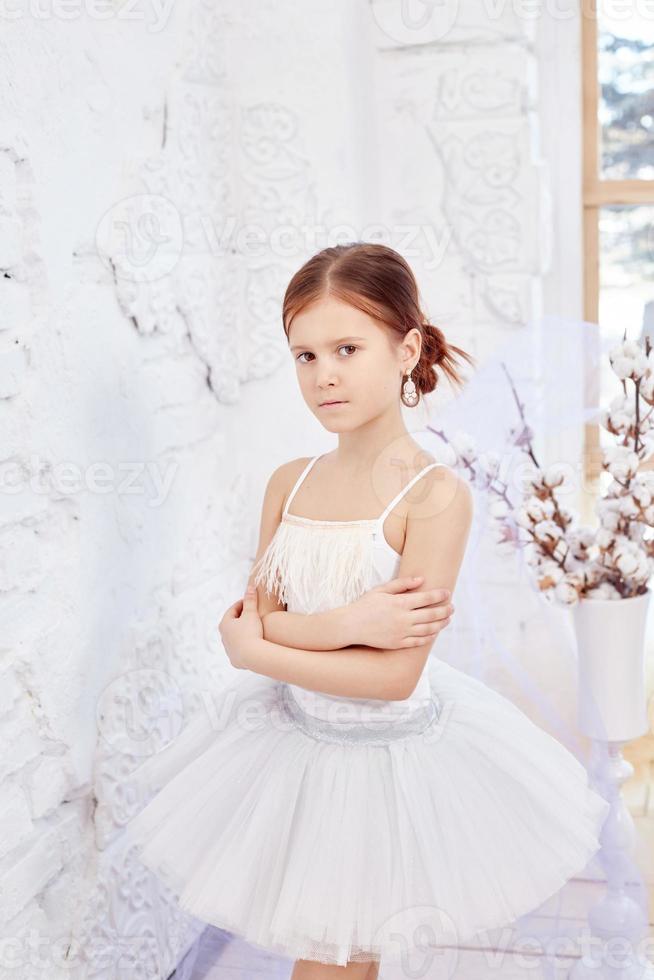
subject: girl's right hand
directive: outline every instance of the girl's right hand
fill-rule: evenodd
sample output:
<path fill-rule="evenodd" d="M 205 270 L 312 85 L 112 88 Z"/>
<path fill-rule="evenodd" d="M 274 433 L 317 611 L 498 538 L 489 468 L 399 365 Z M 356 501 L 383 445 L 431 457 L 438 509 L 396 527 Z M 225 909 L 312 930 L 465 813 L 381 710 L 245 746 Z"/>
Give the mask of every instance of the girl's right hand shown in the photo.
<path fill-rule="evenodd" d="M 355 643 L 386 649 L 394 649 L 415 647 L 438 635 L 450 622 L 454 607 L 450 602 L 450 591 L 440 588 L 421 591 L 415 591 L 424 578 L 424 576 L 396 578 L 372 588 L 348 606 L 350 633 L 356 637 Z"/>

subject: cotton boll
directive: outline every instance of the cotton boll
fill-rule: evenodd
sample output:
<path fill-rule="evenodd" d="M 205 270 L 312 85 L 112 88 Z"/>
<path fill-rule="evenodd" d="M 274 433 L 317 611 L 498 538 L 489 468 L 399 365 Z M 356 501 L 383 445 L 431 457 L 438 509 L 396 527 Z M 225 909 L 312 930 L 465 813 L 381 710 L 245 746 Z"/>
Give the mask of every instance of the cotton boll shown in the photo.
<path fill-rule="evenodd" d="M 624 412 L 615 412 L 610 414 L 604 427 L 617 434 L 625 434 L 629 432 L 631 428 L 633 420 L 633 417 Z"/>
<path fill-rule="evenodd" d="M 616 556 L 615 565 L 624 577 L 629 577 L 635 574 L 639 568 L 639 563 L 638 558 L 636 555 L 629 553 L 622 552 Z"/>
<path fill-rule="evenodd" d="M 601 526 L 604 531 L 613 533 L 617 531 L 620 523 L 620 517 L 618 508 L 600 507 L 600 502 L 598 501 L 597 511 L 599 512 Z M 600 544 L 600 540 L 596 538 L 598 544 Z M 604 547 L 608 545 L 601 545 Z"/>
<path fill-rule="evenodd" d="M 501 519 L 506 517 L 510 512 L 509 506 L 506 500 L 497 496 L 494 496 L 489 505 L 489 511 L 492 517 L 496 519 Z"/>
<path fill-rule="evenodd" d="M 607 496 L 597 500 L 596 505 L 596 511 L 601 517 L 612 512 L 618 512 L 619 508 L 619 498 L 616 496 Z M 620 486 L 616 481 L 612 481 L 611 486 L 617 494 L 620 490 Z"/>
<path fill-rule="evenodd" d="M 602 459 L 605 464 L 611 463 L 622 456 L 622 447 L 612 444 L 602 448 Z"/>
<path fill-rule="evenodd" d="M 637 341 L 626 340 L 609 351 L 609 359 L 613 370 L 620 379 L 631 378 L 636 380 L 646 374 L 649 368 L 648 358 L 642 345 Z"/>
<path fill-rule="evenodd" d="M 542 593 L 546 589 L 552 589 L 562 581 L 565 573 L 555 562 L 544 560 L 536 570 L 536 575 L 538 582 L 538 587 Z"/>
<path fill-rule="evenodd" d="M 589 527 L 583 526 L 576 533 L 579 544 L 585 548 L 589 548 L 594 544 L 595 538 L 595 531 Z"/>
<path fill-rule="evenodd" d="M 543 478 L 543 482 L 546 487 L 551 488 L 559 487 L 563 485 L 565 480 L 565 473 L 564 468 L 557 464 L 553 464 L 544 471 Z"/>
<path fill-rule="evenodd" d="M 645 525 L 640 521 L 630 521 L 627 526 L 626 533 L 630 540 L 635 541 L 640 543 L 643 539 L 645 529 Z"/>
<path fill-rule="evenodd" d="M 651 403 L 654 399 L 654 373 L 646 375 L 641 381 L 640 390 L 641 396 L 647 401 Z"/>
<path fill-rule="evenodd" d="M 609 599 L 620 599 L 621 596 L 619 592 L 612 583 L 603 582 L 595 588 L 588 591 L 588 598 Z"/>
<path fill-rule="evenodd" d="M 588 551 L 595 543 L 595 532 L 584 527 L 568 534 L 568 538 L 570 545 L 570 560 L 578 559 L 581 561 L 587 561 Z"/>
<path fill-rule="evenodd" d="M 486 479 L 490 482 L 498 477 L 500 465 L 500 455 L 492 451 L 487 451 L 479 456 L 477 461 L 481 472 Z"/>
<path fill-rule="evenodd" d="M 649 369 L 649 364 L 648 359 L 643 350 L 640 348 L 634 359 L 635 361 L 634 380 L 639 380 L 646 376 Z"/>
<path fill-rule="evenodd" d="M 555 512 L 556 508 L 555 503 L 552 499 L 548 497 L 542 501 L 542 509 L 546 519 L 552 518 Z"/>
<path fill-rule="evenodd" d="M 654 454 L 654 429 L 644 433 L 641 431 L 641 441 L 642 447 L 640 451 L 640 459 L 643 461 L 647 459 Z"/>
<path fill-rule="evenodd" d="M 635 363 L 633 359 L 620 355 L 611 360 L 611 367 L 618 378 L 622 380 L 630 378 L 635 368 Z"/>
<path fill-rule="evenodd" d="M 581 566 L 577 569 L 572 569 L 567 571 L 565 575 L 565 581 L 577 589 L 578 591 L 582 589 L 584 585 L 584 577 L 583 566 Z"/>
<path fill-rule="evenodd" d="M 593 560 L 585 564 L 584 571 L 588 589 L 597 587 L 604 580 L 605 570 L 598 560 Z"/>
<path fill-rule="evenodd" d="M 621 516 L 625 518 L 632 518 L 637 516 L 639 512 L 639 509 L 637 504 L 631 495 L 621 498 L 619 505 L 619 511 Z"/>
<path fill-rule="evenodd" d="M 642 352 L 642 348 L 638 342 L 633 340 L 625 339 L 621 345 L 623 357 L 636 358 Z"/>
<path fill-rule="evenodd" d="M 538 571 L 539 571 L 539 575 L 550 580 L 554 585 L 563 579 L 565 572 L 555 561 L 545 557 L 541 562 Z"/>
<path fill-rule="evenodd" d="M 626 447 L 613 447 L 617 449 L 624 449 L 625 452 L 612 454 L 607 460 L 606 465 L 608 470 L 613 477 L 620 482 L 624 482 L 636 473 L 638 468 L 639 462 L 637 455 Z"/>
<path fill-rule="evenodd" d="M 561 531 L 559 527 L 552 520 L 544 520 L 537 523 L 534 528 L 534 533 L 537 540 L 545 542 L 546 541 L 556 540 L 560 537 Z"/>
<path fill-rule="evenodd" d="M 527 514 L 532 521 L 536 523 L 542 520 L 547 516 L 544 502 L 535 496 L 531 496 L 527 500 L 524 506 L 525 513 Z"/>
<path fill-rule="evenodd" d="M 628 580 L 639 584 L 646 580 L 649 576 L 651 561 L 639 542 L 622 537 L 614 550 L 614 562 L 615 566 L 623 577 Z"/>
<path fill-rule="evenodd" d="M 563 536 L 556 543 L 552 552 L 554 558 L 558 560 L 563 561 L 569 552 L 569 547 Z"/>
<path fill-rule="evenodd" d="M 614 532 L 604 527 L 599 527 L 595 536 L 595 540 L 598 546 L 603 549 L 609 549 L 615 540 Z"/>
<path fill-rule="evenodd" d="M 616 533 L 619 527 L 620 521 L 619 515 L 617 513 L 610 511 L 606 511 L 601 517 L 601 530 L 612 535 Z M 603 534 L 600 540 L 599 536 L 596 538 L 598 545 L 605 540 Z M 606 547 L 606 544 L 601 544 L 602 547 Z"/>
<path fill-rule="evenodd" d="M 611 401 L 609 409 L 601 413 L 601 421 L 604 427 L 610 431 L 612 430 L 619 434 L 620 433 L 628 432 L 633 423 L 634 415 L 634 400 L 621 395 L 616 397 Z"/>
<path fill-rule="evenodd" d="M 523 547 L 523 552 L 526 563 L 533 568 L 539 567 L 542 561 L 542 556 L 538 547 L 530 541 Z"/>
<path fill-rule="evenodd" d="M 607 488 L 606 494 L 606 498 L 601 498 L 601 500 L 607 500 L 611 501 L 620 496 L 623 489 L 621 484 L 616 480 L 612 478 Z"/>
<path fill-rule="evenodd" d="M 612 363 L 622 360 L 633 362 L 634 372 L 638 378 L 648 370 L 649 364 L 648 358 L 642 345 L 637 341 L 626 340 L 610 353 L 609 357 Z"/>
<path fill-rule="evenodd" d="M 641 508 L 647 508 L 652 501 L 652 494 L 648 488 L 639 483 L 635 483 L 631 488 L 631 493 L 635 501 L 639 504 Z"/>
<path fill-rule="evenodd" d="M 559 514 L 566 526 L 568 527 L 572 525 L 575 519 L 573 514 L 570 509 L 560 504 L 559 509 Z"/>
<path fill-rule="evenodd" d="M 526 530 L 532 529 L 531 528 L 534 523 L 525 506 L 522 506 L 517 508 L 514 514 L 514 518 L 518 526 Z"/>
<path fill-rule="evenodd" d="M 463 430 L 459 430 L 450 441 L 451 446 L 452 446 L 463 463 L 468 463 L 473 462 L 476 457 L 476 446 L 474 441 L 470 435 Z"/>
<path fill-rule="evenodd" d="M 554 591 L 556 600 L 564 606 L 571 607 L 577 604 L 579 600 L 579 593 L 576 587 L 565 579 L 555 586 Z"/>
<path fill-rule="evenodd" d="M 632 541 L 624 534 L 617 534 L 614 539 L 614 553 L 617 555 L 623 552 L 628 553 L 634 551 L 635 547 Z"/>
<path fill-rule="evenodd" d="M 612 399 L 610 403 L 609 410 L 613 413 L 628 412 L 633 403 L 625 394 L 619 394 Z"/>

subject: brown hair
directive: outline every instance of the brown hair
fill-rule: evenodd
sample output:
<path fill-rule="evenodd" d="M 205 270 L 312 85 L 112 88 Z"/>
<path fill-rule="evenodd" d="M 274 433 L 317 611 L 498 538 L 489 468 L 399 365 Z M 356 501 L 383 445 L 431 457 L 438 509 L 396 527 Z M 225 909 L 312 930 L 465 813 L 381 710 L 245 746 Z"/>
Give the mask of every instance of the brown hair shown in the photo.
<path fill-rule="evenodd" d="M 429 322 L 422 311 L 418 288 L 413 272 L 404 258 L 390 247 L 377 243 L 356 242 L 324 248 L 307 261 L 293 276 L 285 292 L 282 311 L 283 326 L 287 339 L 293 318 L 310 304 L 331 294 L 382 322 L 402 339 L 413 326 L 419 329 L 422 338 L 420 356 L 412 374 L 416 389 L 421 394 L 433 391 L 438 383 L 437 367 L 454 385 L 464 383 L 457 369 L 457 360 L 461 358 L 474 365 L 474 359 L 462 349 L 448 343 L 442 330 Z"/>

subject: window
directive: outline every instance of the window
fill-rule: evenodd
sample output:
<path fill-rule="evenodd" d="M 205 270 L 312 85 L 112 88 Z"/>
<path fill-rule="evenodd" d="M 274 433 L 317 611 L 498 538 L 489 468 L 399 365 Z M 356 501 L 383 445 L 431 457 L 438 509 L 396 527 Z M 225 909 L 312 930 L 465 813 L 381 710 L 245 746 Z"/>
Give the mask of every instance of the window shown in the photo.
<path fill-rule="evenodd" d="M 627 331 L 627 337 L 638 340 L 646 330 L 654 343 L 654 8 L 645 4 L 602 4 L 582 2 L 583 161 L 584 258 L 584 319 L 600 325 L 602 339 L 619 341 Z M 602 472 L 600 452 L 605 435 L 596 424 L 586 426 L 585 437 L 585 473 L 587 489 L 592 489 Z M 599 379 L 593 379 L 593 397 L 604 405 L 617 391 L 615 378 L 604 356 Z"/>

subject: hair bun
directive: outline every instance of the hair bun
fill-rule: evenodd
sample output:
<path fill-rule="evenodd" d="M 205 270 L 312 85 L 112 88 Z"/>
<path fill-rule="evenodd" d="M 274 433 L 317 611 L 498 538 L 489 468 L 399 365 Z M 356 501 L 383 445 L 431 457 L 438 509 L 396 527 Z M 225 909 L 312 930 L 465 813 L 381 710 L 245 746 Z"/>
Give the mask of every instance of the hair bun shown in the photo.
<path fill-rule="evenodd" d="M 425 356 L 429 363 L 436 364 L 441 362 L 447 351 L 447 342 L 443 331 L 438 327 L 428 322 L 422 323 L 423 339 L 423 348 Z"/>
<path fill-rule="evenodd" d="M 472 363 L 470 356 L 456 346 L 449 344 L 442 329 L 428 321 L 423 321 L 421 325 L 422 341 L 420 358 L 412 374 L 417 390 L 422 394 L 431 392 L 436 388 L 439 378 L 435 368 L 441 365 L 443 372 L 450 380 L 455 382 L 459 381 L 456 365 L 457 359 L 461 357 Z"/>

